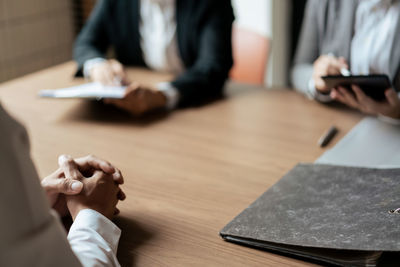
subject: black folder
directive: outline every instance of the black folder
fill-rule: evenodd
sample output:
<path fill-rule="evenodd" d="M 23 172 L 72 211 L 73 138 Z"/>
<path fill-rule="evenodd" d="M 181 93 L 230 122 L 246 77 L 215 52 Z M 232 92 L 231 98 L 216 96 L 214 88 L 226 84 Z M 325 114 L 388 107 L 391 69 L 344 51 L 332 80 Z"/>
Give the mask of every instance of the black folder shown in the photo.
<path fill-rule="evenodd" d="M 225 240 L 245 245 L 252 246 L 329 264 L 348 266 L 375 266 L 383 252 L 400 252 L 400 169 L 383 169 L 363 168 L 318 164 L 299 164 L 288 173 L 227 225 L 221 230 L 220 234 Z"/>

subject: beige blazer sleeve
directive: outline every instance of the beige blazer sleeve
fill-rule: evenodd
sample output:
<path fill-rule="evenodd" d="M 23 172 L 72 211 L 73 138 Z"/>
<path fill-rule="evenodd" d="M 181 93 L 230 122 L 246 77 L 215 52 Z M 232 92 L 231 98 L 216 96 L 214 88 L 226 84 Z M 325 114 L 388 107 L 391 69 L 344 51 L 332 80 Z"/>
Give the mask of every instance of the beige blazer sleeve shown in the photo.
<path fill-rule="evenodd" d="M 81 266 L 71 249 L 66 237 L 66 233 L 58 219 L 57 215 L 52 213 L 48 204 L 44 193 L 41 188 L 37 174 L 29 154 L 29 142 L 26 130 L 6 113 L 0 104 L 0 215 L 0 266 Z"/>

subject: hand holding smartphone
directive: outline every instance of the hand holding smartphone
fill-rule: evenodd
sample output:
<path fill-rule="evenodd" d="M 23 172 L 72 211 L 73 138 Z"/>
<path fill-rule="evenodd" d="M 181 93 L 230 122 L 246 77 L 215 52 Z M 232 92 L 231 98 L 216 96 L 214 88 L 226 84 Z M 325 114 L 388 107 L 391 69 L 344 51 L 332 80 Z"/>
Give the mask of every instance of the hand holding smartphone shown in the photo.
<path fill-rule="evenodd" d="M 389 77 L 386 75 L 378 74 L 380 75 L 352 75 L 348 76 L 338 75 L 323 76 L 322 78 L 326 84 L 328 88 L 335 88 L 341 86 L 346 88 L 351 91 L 351 85 L 354 84 L 359 86 L 363 91 L 366 95 L 377 101 L 384 101 L 386 98 L 384 94 L 385 90 L 392 87 Z"/>

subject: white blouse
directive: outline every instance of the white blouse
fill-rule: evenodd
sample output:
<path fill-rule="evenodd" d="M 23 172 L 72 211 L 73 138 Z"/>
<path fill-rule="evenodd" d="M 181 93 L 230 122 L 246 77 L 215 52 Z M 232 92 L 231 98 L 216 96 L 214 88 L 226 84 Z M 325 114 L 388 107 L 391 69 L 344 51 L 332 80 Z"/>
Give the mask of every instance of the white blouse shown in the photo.
<path fill-rule="evenodd" d="M 358 5 L 356 12 L 355 29 L 355 34 L 353 37 L 351 45 L 351 72 L 354 74 L 366 75 L 371 74 L 385 74 L 389 76 L 391 80 L 395 77 L 399 63 L 397 60 L 400 52 L 400 34 L 395 30 L 399 28 L 400 10 L 400 1 L 396 0 L 361 0 Z"/>

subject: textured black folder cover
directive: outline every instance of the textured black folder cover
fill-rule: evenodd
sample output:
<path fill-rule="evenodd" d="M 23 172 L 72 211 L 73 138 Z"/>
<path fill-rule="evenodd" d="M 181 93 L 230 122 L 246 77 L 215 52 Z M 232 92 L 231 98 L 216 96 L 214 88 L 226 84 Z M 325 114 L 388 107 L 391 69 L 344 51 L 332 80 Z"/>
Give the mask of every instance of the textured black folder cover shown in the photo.
<path fill-rule="evenodd" d="M 304 248 L 322 248 L 367 251 L 400 251 L 400 214 L 389 212 L 400 207 L 400 169 L 374 169 L 315 164 L 299 164 L 294 168 L 246 209 L 221 230 L 220 234 L 224 238 L 231 241 L 255 245 L 259 243 L 261 247 L 272 247 L 281 245 L 289 245 L 292 251 L 297 246 Z"/>

